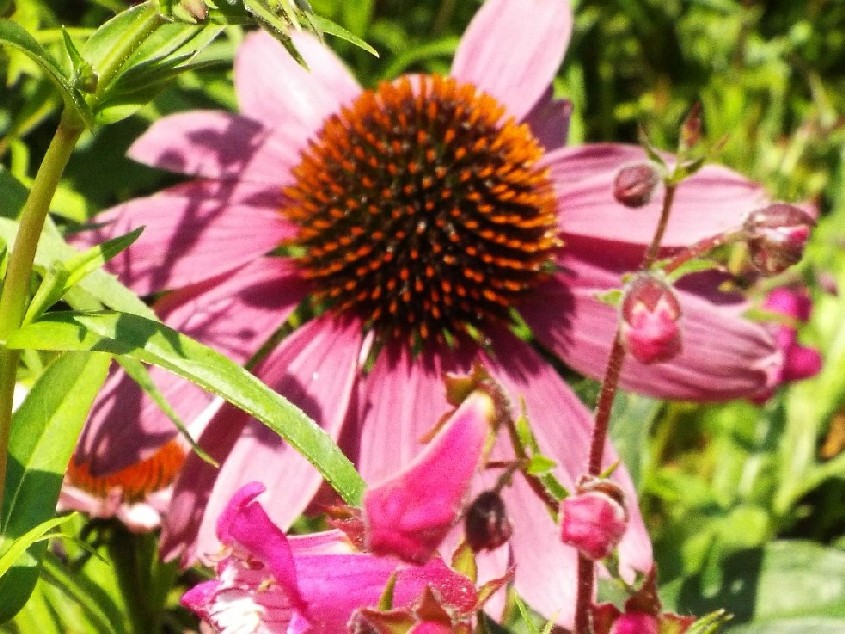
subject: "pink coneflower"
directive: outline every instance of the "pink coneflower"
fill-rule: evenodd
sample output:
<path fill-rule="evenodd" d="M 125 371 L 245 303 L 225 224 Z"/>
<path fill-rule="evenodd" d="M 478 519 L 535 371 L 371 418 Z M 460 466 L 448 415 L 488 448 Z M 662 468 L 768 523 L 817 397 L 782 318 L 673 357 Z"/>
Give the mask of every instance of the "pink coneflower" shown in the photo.
<path fill-rule="evenodd" d="M 618 167 L 646 159 L 639 148 L 608 144 L 563 149 L 568 106 L 551 98 L 549 85 L 563 58 L 573 23 L 568 5 L 558 0 L 488 0 L 473 19 L 458 48 L 450 77 L 409 76 L 364 91 L 328 48 L 304 34 L 295 40 L 311 71 L 299 67 L 269 35 L 248 34 L 235 59 L 235 82 L 241 114 L 205 111 L 177 114 L 158 121 L 129 151 L 133 159 L 197 178 L 151 197 L 133 200 L 101 215 L 98 240 L 146 224 L 142 238 L 112 262 L 112 270 L 139 293 L 170 290 L 155 308 L 170 325 L 245 362 L 306 298 L 313 316 L 280 342 L 253 371 L 298 405 L 340 441 L 368 481 L 380 480 L 421 450 L 419 440 L 433 420 L 447 410 L 441 375 L 482 363 L 513 395 L 522 397 L 543 451 L 558 462 L 557 475 L 569 487 L 586 468 L 591 415 L 548 362 L 510 328 L 518 314 L 546 350 L 585 375 L 601 376 L 618 318 L 616 310 L 597 299 L 597 292 L 620 286 L 620 272 L 637 266 L 656 225 L 662 194 L 634 212 L 613 199 L 613 181 Z M 191 559 L 214 550 L 214 519 L 240 484 L 257 478 L 268 484 L 268 514 L 284 527 L 303 511 L 321 484 L 315 471 L 270 431 L 225 405 L 209 423 L 200 442 L 224 464 L 218 472 L 191 457 L 180 477 L 164 532 L 164 554 Z M 713 293 L 678 293 L 684 314 L 683 350 L 668 363 L 646 366 L 629 359 L 622 373 L 623 387 L 669 398 L 714 400 L 752 394 L 768 383 L 780 358 L 766 330 L 740 318 L 737 305 L 710 302 Z M 570 620 L 575 586 L 574 551 L 559 542 L 557 528 L 521 477 L 504 492 L 514 535 L 494 556 L 516 559 L 516 588 L 540 611 Z M 126 466 L 174 434 L 171 424 L 128 379 L 115 374 L 82 440 L 78 456 L 98 472 Z M 708 166 L 679 188 L 664 246 L 680 247 L 740 225 L 745 212 L 765 202 L 760 188 L 726 169 Z M 620 468 L 615 476 L 627 492 L 632 517 L 619 549 L 623 571 L 646 570 L 650 564 L 650 549 L 627 474 Z M 194 417 L 209 401 L 199 389 L 156 373 L 160 387 L 186 420 Z"/>

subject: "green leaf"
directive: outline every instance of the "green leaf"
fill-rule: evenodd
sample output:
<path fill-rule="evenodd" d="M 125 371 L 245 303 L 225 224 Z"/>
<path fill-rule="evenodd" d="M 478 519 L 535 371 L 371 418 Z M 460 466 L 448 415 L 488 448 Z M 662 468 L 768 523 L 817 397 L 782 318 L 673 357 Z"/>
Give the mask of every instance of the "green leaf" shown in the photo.
<path fill-rule="evenodd" d="M 729 631 L 757 632 L 768 631 L 798 632 L 792 629 L 764 629 L 777 624 L 806 622 L 822 615 L 837 623 L 845 623 L 845 552 L 821 546 L 813 542 L 784 540 L 771 543 L 762 548 L 738 551 L 724 558 L 719 567 L 722 579 L 715 592 L 704 591 L 704 581 L 700 573 L 664 587 L 661 594 L 668 608 L 676 612 L 699 614 L 721 607 L 734 615 Z M 735 629 L 739 624 L 749 624 L 749 629 Z M 803 632 L 819 630 L 807 629 Z"/>
<path fill-rule="evenodd" d="M 109 354 L 71 353 L 59 356 L 36 381 L 20 408 L 14 413 L 9 443 L 9 461 L 3 510 L 0 516 L 0 528 L 5 539 L 18 539 L 54 516 L 63 475 L 95 396 L 105 379 L 110 361 Z M 34 588 L 46 544 L 38 543 L 31 547 L 28 558 L 20 559 L 0 581 L 0 622 L 8 620 L 21 608 Z"/>
<path fill-rule="evenodd" d="M 84 292 L 109 308 L 123 312 L 132 313 L 145 316 L 151 319 L 157 319 L 152 310 L 137 297 L 134 293 L 118 282 L 116 278 L 102 269 L 92 271 L 73 288 Z M 65 243 L 55 226 L 48 218 L 41 236 L 35 258 L 35 265 L 48 269 L 54 262 L 69 260 L 80 255 L 79 251 Z M 14 221 L 0 217 L 0 238 L 8 244 L 13 244 L 17 235 L 18 225 Z"/>
<path fill-rule="evenodd" d="M 110 259 L 134 243 L 143 231 L 143 227 L 139 227 L 131 232 L 90 248 L 81 254 L 75 255 L 63 262 L 54 262 L 49 269 L 28 308 L 23 323 L 28 323 L 35 320 L 50 307 L 62 298 L 69 289 L 77 284 L 88 275 L 101 267 Z"/>
<path fill-rule="evenodd" d="M 67 108 L 72 109 L 83 122 L 88 126 L 92 125 L 93 117 L 91 111 L 79 90 L 74 86 L 73 81 L 52 57 L 24 28 L 10 20 L 0 19 L 0 43 L 4 43 L 21 51 L 40 66 L 58 89 Z"/>
<path fill-rule="evenodd" d="M 24 556 L 27 550 L 35 543 L 42 540 L 45 534 L 53 528 L 67 522 L 72 519 L 72 515 L 51 518 L 34 527 L 22 536 L 12 540 L 3 540 L 0 544 L 0 577 L 4 576 L 20 558 Z"/>
<path fill-rule="evenodd" d="M 92 314 L 72 313 L 52 313 L 14 333 L 7 343 L 13 349 L 70 350 L 98 350 L 129 357 L 164 368 L 220 396 L 267 425 L 310 461 L 347 503 L 358 504 L 364 485 L 363 480 L 349 461 L 321 428 L 298 408 L 268 387 L 247 371 L 219 353 L 157 322 L 135 315 L 105 312 Z"/>
<path fill-rule="evenodd" d="M 339 25 L 327 19 L 317 15 L 312 14 L 309 19 L 322 31 L 346 41 L 366 51 L 376 57 L 379 57 L 378 52 L 371 46 L 367 42 L 351 33 Z"/>

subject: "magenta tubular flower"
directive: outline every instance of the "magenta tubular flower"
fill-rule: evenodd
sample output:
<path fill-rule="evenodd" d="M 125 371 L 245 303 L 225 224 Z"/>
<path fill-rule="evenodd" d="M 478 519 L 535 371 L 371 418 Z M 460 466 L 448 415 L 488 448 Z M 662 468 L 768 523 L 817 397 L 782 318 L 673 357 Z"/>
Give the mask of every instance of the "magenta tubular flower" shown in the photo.
<path fill-rule="evenodd" d="M 294 36 L 310 70 L 301 69 L 268 34 L 249 33 L 237 54 L 234 80 L 241 114 L 205 111 L 176 114 L 158 121 L 129 151 L 137 161 L 197 178 L 150 197 L 130 201 L 98 216 L 104 227 L 89 238 L 100 240 L 145 224 L 142 238 L 112 261 L 111 270 L 138 292 L 171 291 L 155 308 L 167 323 L 241 361 L 248 359 L 307 296 L 327 308 L 282 341 L 254 371 L 263 380 L 305 410 L 354 458 L 368 482 L 388 476 L 422 450 L 418 439 L 447 407 L 440 376 L 483 363 L 510 394 L 522 396 L 542 450 L 558 462 L 556 476 L 569 487 L 586 466 L 592 416 L 551 366 L 509 329 L 511 310 L 517 310 L 542 345 L 580 373 L 601 377 L 619 315 L 596 295 L 620 285 L 620 273 L 638 266 L 659 217 L 661 194 L 634 213 L 613 198 L 613 181 L 620 166 L 647 160 L 642 149 L 612 143 L 564 149 L 568 106 L 551 98 L 549 86 L 568 45 L 572 22 L 568 4 L 546 0 L 487 0 L 460 41 L 449 78 L 413 76 L 364 91 L 327 47 L 302 33 Z M 178 482 L 163 534 L 164 555 L 189 560 L 214 550 L 213 520 L 240 484 L 258 478 L 269 485 L 268 514 L 284 527 L 303 510 L 320 485 L 318 473 L 273 433 L 226 405 L 209 422 L 200 442 L 224 465 L 218 472 L 190 456 Z M 657 396 L 708 401 L 754 394 L 774 376 L 780 357 L 767 330 L 740 318 L 738 308 L 709 301 L 716 291 L 678 293 L 684 316 L 684 350 L 669 362 L 648 367 L 630 358 L 622 370 L 622 387 Z M 526 483 L 519 477 L 504 494 L 513 524 L 512 550 L 518 591 L 540 612 L 570 623 L 575 587 L 575 554 L 557 539 L 557 529 Z M 130 381 L 116 374 L 83 436 L 77 456 L 95 471 L 114 470 L 134 461 L 174 434 L 172 425 Z M 723 167 L 706 167 L 679 187 L 664 243 L 667 248 L 682 247 L 741 224 L 743 212 L 766 204 L 760 188 Z M 635 508 L 620 547 L 622 569 L 628 576 L 651 565 L 650 544 Z M 185 420 L 193 419 L 209 400 L 200 390 L 156 372 L 157 382 Z M 380 352 L 364 372 L 361 361 L 375 338 Z M 623 468 L 614 474 L 632 501 L 636 494 Z M 298 258 L 267 254 L 281 245 L 295 245 Z M 612 448 L 606 449 L 605 464 L 616 461 Z M 466 332 L 480 333 L 483 346 Z"/>
<path fill-rule="evenodd" d="M 431 587 L 443 604 L 459 613 L 470 613 L 478 599 L 471 581 L 447 568 L 441 559 L 434 559 L 422 566 L 408 566 L 387 558 L 354 552 L 342 533 L 334 531 L 290 539 L 274 524 L 257 498 L 264 492 L 264 486 L 256 481 L 239 488 L 217 520 L 217 536 L 229 553 L 216 565 L 216 577 L 193 588 L 183 595 L 181 602 L 197 614 L 219 634 L 250 633 L 269 634 L 278 632 L 320 634 L 334 634 L 347 631 L 347 623 L 354 612 L 360 608 L 376 606 L 390 577 L 395 574 L 393 605 L 398 608 L 409 606 Z"/>
<path fill-rule="evenodd" d="M 613 552 L 624 535 L 629 517 L 623 493 L 619 487 L 610 481 L 591 478 L 581 482 L 575 494 L 564 499 L 560 505 L 561 539 L 564 543 L 575 548 L 589 560 L 598 561 L 607 557 Z"/>
<path fill-rule="evenodd" d="M 423 563 L 431 557 L 460 517 L 472 478 L 478 469 L 485 442 L 491 432 L 495 409 L 491 397 L 484 393 L 476 392 L 469 396 L 436 436 L 406 469 L 382 482 L 368 488 L 363 500 L 367 550 L 375 554 L 394 554 L 411 563 Z"/>
<path fill-rule="evenodd" d="M 797 381 L 813 377 L 821 370 L 822 358 L 818 350 L 798 343 L 798 325 L 809 320 L 812 303 L 806 292 L 788 288 L 778 288 L 768 294 L 763 304 L 763 309 L 782 316 L 786 321 L 772 327 L 776 344 L 783 354 L 784 362 L 778 369 L 777 384 Z M 774 392 L 774 387 L 768 387 L 753 397 L 759 403 L 766 401 Z"/>

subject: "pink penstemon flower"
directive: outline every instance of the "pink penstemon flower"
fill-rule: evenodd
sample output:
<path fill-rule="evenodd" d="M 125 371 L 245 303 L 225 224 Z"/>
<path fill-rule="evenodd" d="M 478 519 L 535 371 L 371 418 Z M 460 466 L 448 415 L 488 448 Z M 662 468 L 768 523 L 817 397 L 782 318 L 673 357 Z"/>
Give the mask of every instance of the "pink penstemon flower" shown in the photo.
<path fill-rule="evenodd" d="M 235 59 L 235 83 L 241 114 L 205 111 L 177 114 L 158 121 L 129 151 L 136 160 L 198 178 L 148 198 L 136 199 L 100 215 L 104 226 L 88 238 L 100 240 L 140 225 L 148 227 L 138 242 L 112 261 L 111 269 L 140 294 L 170 290 L 155 308 L 167 323 L 243 362 L 248 360 L 307 297 L 318 315 L 283 340 L 253 371 L 322 424 L 355 460 L 369 482 L 385 477 L 417 454 L 426 424 L 447 409 L 440 376 L 482 362 L 510 393 L 521 395 L 541 446 L 558 464 L 555 475 L 570 488 L 585 466 L 592 417 L 552 367 L 510 328 L 515 309 L 541 345 L 573 368 L 589 376 L 601 377 L 618 314 L 597 295 L 620 285 L 620 273 L 638 266 L 659 214 L 662 193 L 633 213 L 612 197 L 618 167 L 646 160 L 641 148 L 611 143 L 564 149 L 567 105 L 550 97 L 549 85 L 565 53 L 573 21 L 566 3 L 547 0 L 487 0 L 469 26 L 457 50 L 450 77 L 411 76 L 364 91 L 326 46 L 301 33 L 294 38 L 311 71 L 298 67 L 268 35 L 248 34 Z M 190 561 L 216 543 L 213 520 L 240 484 L 260 477 L 268 486 L 267 512 L 283 527 L 300 514 L 321 484 L 315 471 L 285 443 L 244 414 L 224 405 L 210 422 L 200 441 L 223 465 L 219 472 L 190 456 L 179 480 L 163 536 L 164 553 Z M 740 318 L 738 308 L 709 302 L 715 289 L 677 293 L 684 317 L 683 349 L 668 363 L 648 366 L 629 358 L 622 371 L 622 387 L 672 399 L 717 400 L 752 394 L 771 383 L 781 359 L 767 330 Z M 519 476 L 504 494 L 513 525 L 513 539 L 489 559 L 518 561 L 516 588 L 542 613 L 571 621 L 575 553 L 560 543 L 542 505 Z M 174 433 L 170 424 L 124 375 L 115 373 L 84 434 L 77 457 L 99 472 L 120 468 L 145 455 Z M 760 188 L 725 168 L 706 167 L 679 187 L 663 245 L 671 250 L 737 226 L 745 211 L 766 203 Z M 650 547 L 638 511 L 633 507 L 619 557 L 626 576 L 650 566 Z M 209 400 L 199 389 L 155 372 L 160 389 L 189 421 Z M 633 501 L 636 494 L 623 468 L 613 475 Z M 606 448 L 605 463 L 615 462 L 613 448 Z M 513 459 L 504 449 L 494 459 Z"/>
<path fill-rule="evenodd" d="M 304 632 L 334 634 L 346 631 L 378 631 L 377 623 L 390 622 L 407 632 L 470 631 L 469 624 L 480 605 L 479 596 L 470 579 L 450 569 L 437 554 L 437 548 L 463 512 L 470 484 L 494 433 L 495 405 L 489 394 L 474 392 L 460 405 L 418 457 L 398 473 L 368 489 L 362 505 L 366 551 L 359 551 L 343 532 L 336 530 L 290 539 L 272 522 L 258 498 L 266 489 L 259 481 L 246 484 L 235 493 L 217 520 L 216 533 L 226 552 L 217 562 L 215 578 L 190 589 L 181 600 L 218 633 Z M 389 585 L 390 606 L 380 605 Z"/>

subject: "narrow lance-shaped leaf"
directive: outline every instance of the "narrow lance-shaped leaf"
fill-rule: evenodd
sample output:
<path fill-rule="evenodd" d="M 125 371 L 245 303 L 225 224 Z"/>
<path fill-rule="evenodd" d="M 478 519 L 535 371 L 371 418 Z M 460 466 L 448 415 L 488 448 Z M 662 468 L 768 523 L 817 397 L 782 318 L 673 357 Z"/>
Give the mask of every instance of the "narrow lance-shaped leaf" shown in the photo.
<path fill-rule="evenodd" d="M 56 313 L 47 314 L 43 319 L 23 327 L 10 336 L 7 345 L 14 349 L 69 350 L 98 350 L 132 358 L 164 368 L 222 397 L 268 426 L 311 462 L 347 503 L 358 504 L 365 484 L 351 463 L 323 430 L 302 411 L 234 362 L 210 348 L 157 322 L 135 315 L 108 312 L 98 313 Z"/>
<path fill-rule="evenodd" d="M 35 383 L 20 408 L 14 413 L 9 443 L 9 462 L 3 508 L 0 517 L 0 532 L 5 540 L 16 540 L 54 516 L 64 473 L 94 399 L 105 379 L 110 361 L 108 354 L 84 352 L 65 354 L 53 361 Z M 0 623 L 9 619 L 22 607 L 34 588 L 46 544 L 39 542 L 31 546 L 24 557 L 20 558 L 0 581 Z"/>

